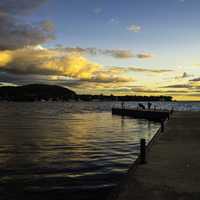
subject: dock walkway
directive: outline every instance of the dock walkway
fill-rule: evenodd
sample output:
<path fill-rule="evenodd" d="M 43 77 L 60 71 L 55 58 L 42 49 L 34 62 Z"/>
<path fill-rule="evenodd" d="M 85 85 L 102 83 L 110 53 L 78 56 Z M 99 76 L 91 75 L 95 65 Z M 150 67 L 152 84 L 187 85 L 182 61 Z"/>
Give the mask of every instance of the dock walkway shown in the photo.
<path fill-rule="evenodd" d="M 153 145 L 147 156 L 147 164 L 139 165 L 136 170 L 130 170 L 126 181 L 120 186 L 113 199 L 118 200 L 200 200 L 200 112 L 175 112 L 167 123 L 164 133 L 161 133 L 158 140 Z"/>
<path fill-rule="evenodd" d="M 146 119 L 156 121 L 164 121 L 164 120 L 169 118 L 170 114 L 170 111 L 162 110 L 152 110 L 144 109 L 146 110 L 136 109 L 119 108 L 112 108 L 112 114 L 124 116 L 130 116 L 132 117 Z"/>

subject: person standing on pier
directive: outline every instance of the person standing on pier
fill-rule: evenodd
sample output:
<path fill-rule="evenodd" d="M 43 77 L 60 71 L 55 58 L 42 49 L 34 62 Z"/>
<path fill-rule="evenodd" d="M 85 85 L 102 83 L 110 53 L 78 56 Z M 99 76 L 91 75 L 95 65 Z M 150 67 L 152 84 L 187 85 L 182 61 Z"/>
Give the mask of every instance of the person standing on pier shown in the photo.
<path fill-rule="evenodd" d="M 150 110 L 151 109 L 151 105 L 152 105 L 149 101 L 148 104 L 148 109 Z"/>
<path fill-rule="evenodd" d="M 125 108 L 124 103 L 125 102 L 121 102 L 121 109 L 124 109 Z"/>
<path fill-rule="evenodd" d="M 139 103 L 138 106 L 140 108 L 144 110 L 145 110 L 145 106 L 141 103 Z"/>

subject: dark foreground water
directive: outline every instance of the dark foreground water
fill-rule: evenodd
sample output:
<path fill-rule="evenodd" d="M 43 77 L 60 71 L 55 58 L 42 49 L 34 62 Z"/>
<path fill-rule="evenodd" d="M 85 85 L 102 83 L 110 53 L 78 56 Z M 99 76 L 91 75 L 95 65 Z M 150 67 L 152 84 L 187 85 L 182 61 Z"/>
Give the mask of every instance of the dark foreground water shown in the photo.
<path fill-rule="evenodd" d="M 159 127 L 159 124 L 141 120 L 112 116 L 110 110 L 112 103 L 98 103 L 0 103 L 0 199 L 38 199 L 61 199 L 78 200 L 86 199 L 93 200 L 104 199 L 125 174 L 137 155 L 138 151 L 138 142 L 140 138 L 144 138 L 150 139 Z"/>

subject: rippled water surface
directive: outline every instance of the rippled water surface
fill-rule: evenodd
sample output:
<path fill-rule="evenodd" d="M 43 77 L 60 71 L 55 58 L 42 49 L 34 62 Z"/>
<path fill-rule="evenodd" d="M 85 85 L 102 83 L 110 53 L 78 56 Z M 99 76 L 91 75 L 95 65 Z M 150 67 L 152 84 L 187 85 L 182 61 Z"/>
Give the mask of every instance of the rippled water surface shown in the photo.
<path fill-rule="evenodd" d="M 149 140 L 159 127 L 159 124 L 142 120 L 127 118 L 122 118 L 119 116 L 112 116 L 110 109 L 115 103 L 109 102 L 99 103 L 95 102 L 83 103 L 0 103 L 0 185 L 1 199 L 76 199 L 104 199 L 115 185 L 119 182 L 135 159 L 138 152 L 138 143 L 139 139 L 144 137 Z M 129 102 L 128 106 L 132 106 Z"/>

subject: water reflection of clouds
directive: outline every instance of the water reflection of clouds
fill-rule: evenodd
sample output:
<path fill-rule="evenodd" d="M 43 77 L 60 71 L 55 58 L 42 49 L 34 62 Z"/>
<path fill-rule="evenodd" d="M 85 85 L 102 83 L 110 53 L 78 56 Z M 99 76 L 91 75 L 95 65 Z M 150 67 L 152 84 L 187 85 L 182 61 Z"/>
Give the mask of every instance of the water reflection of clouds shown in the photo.
<path fill-rule="evenodd" d="M 149 124 L 144 120 L 138 120 L 125 117 L 123 119 L 119 116 L 112 116 L 110 112 L 84 112 L 84 107 L 82 103 L 80 112 L 76 112 L 80 109 L 79 104 L 71 103 L 74 105 L 63 103 L 13 103 L 8 106 L 0 107 L 0 126 L 1 130 L 0 145 L 0 156 L 1 170 L 9 169 L 11 172 L 10 178 L 14 181 L 15 177 L 11 174 L 24 174 L 23 177 L 35 177 L 38 173 L 42 177 L 60 176 L 64 178 L 84 176 L 90 174 L 122 172 L 127 169 L 127 165 L 135 158 L 135 153 L 137 149 L 135 145 L 138 142 L 139 138 L 144 136 L 148 138 L 158 126 L 155 124 Z M 76 107 L 74 113 L 70 109 Z M 30 182 L 35 179 L 29 179 Z M 102 105 L 99 103 L 98 108 Z"/>

